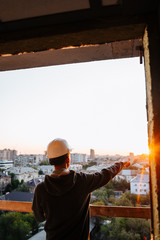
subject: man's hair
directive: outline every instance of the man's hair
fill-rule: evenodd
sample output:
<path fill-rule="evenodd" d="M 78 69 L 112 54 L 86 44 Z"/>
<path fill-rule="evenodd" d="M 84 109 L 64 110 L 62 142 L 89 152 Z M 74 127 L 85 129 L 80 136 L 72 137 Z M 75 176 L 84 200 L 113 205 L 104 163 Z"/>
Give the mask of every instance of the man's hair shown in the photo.
<path fill-rule="evenodd" d="M 49 159 L 50 164 L 53 165 L 57 166 L 63 164 L 68 157 L 69 157 L 69 153 L 66 154 L 59 157 Z"/>

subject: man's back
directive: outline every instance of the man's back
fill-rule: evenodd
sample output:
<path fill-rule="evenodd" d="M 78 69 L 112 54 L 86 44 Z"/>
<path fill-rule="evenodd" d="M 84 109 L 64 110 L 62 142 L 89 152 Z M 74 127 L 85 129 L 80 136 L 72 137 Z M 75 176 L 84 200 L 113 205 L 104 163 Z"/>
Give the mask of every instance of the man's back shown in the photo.
<path fill-rule="evenodd" d="M 90 193 L 96 189 L 104 185 L 109 181 L 120 171 L 123 166 L 123 163 L 117 163 L 111 167 L 103 170 L 99 173 L 91 174 L 77 173 L 73 171 L 66 175 L 62 175 L 57 177 L 50 176 L 46 176 L 44 182 L 40 183 L 37 187 L 35 191 L 34 199 L 32 208 L 34 212 L 35 216 L 38 221 L 42 221 L 46 220 L 45 228 L 47 235 L 47 240 L 87 240 L 89 233 L 89 211 Z"/>
<path fill-rule="evenodd" d="M 84 182 L 83 177 L 76 173 L 72 171 L 68 175 L 64 175 L 57 177 L 46 176 L 45 181 L 39 184 L 36 189 L 35 194 L 35 199 L 37 198 L 39 202 L 39 206 L 37 209 L 37 205 L 34 199 L 33 206 L 34 211 L 37 216 L 37 220 L 41 221 L 43 218 L 43 212 L 45 212 L 45 216 L 46 220 L 45 228 L 47 235 L 47 240 L 54 239 L 58 240 L 63 239 L 67 240 L 76 239 L 84 240 L 88 239 L 89 219 L 89 212 L 88 205 L 89 207 L 90 194 L 87 193 L 87 191 L 84 191 Z"/>

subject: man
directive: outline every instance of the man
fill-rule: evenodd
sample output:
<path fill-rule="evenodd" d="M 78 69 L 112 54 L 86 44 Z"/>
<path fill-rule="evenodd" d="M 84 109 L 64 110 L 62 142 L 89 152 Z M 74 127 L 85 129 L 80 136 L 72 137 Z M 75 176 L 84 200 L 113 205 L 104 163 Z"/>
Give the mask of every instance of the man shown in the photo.
<path fill-rule="evenodd" d="M 93 174 L 77 173 L 74 171 L 68 169 L 70 164 L 70 149 L 67 142 L 62 139 L 55 139 L 48 145 L 47 154 L 51 165 L 54 165 L 55 169 L 51 176 L 45 176 L 45 181 L 36 186 L 32 207 L 35 217 L 39 222 L 46 221 L 45 225 L 46 237 L 47 240 L 85 240 L 89 239 L 89 210 L 90 196 L 91 192 L 103 186 L 109 182 L 112 178 L 122 170 L 122 168 L 130 165 L 129 162 L 119 162 L 108 168 L 104 169 L 100 172 L 97 172 Z"/>

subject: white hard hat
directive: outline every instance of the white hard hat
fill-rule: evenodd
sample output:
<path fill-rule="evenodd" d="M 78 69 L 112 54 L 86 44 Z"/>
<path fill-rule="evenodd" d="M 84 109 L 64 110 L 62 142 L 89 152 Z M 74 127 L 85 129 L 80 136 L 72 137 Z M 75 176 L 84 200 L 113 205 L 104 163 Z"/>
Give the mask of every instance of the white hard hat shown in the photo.
<path fill-rule="evenodd" d="M 68 144 L 66 140 L 58 138 L 56 139 L 55 139 L 48 144 L 47 151 L 47 158 L 49 159 L 59 157 L 68 153 L 72 150 L 70 149 Z"/>

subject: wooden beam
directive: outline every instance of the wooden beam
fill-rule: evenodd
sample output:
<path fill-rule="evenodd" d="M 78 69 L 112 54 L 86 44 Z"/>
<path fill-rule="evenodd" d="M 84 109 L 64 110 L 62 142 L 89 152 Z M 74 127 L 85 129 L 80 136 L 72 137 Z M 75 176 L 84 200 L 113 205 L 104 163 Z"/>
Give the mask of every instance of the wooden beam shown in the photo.
<path fill-rule="evenodd" d="M 108 206 L 95 206 L 91 205 L 91 216 L 98 216 L 115 217 L 120 217 L 137 218 L 145 218 L 150 219 L 151 217 L 150 208 L 134 207 L 130 207 Z"/>
<path fill-rule="evenodd" d="M 145 218 L 150 219 L 151 215 L 150 214 L 150 209 L 149 207 L 145 208 L 129 207 L 121 207 L 115 206 L 117 207 L 105 206 L 96 206 L 90 205 L 91 215 L 92 216 L 119 217 L 139 218 Z M 26 202 L 8 201 L 2 201 L 1 199 L 0 204 L 0 210 L 11 211 L 28 212 L 32 212 L 31 205 L 32 207 L 32 203 L 30 202 Z"/>
<path fill-rule="evenodd" d="M 6 201 L 0 200 L 0 210 L 11 211 L 26 212 L 32 212 L 31 205 L 33 203 L 29 202 L 25 202 L 11 201 Z"/>

